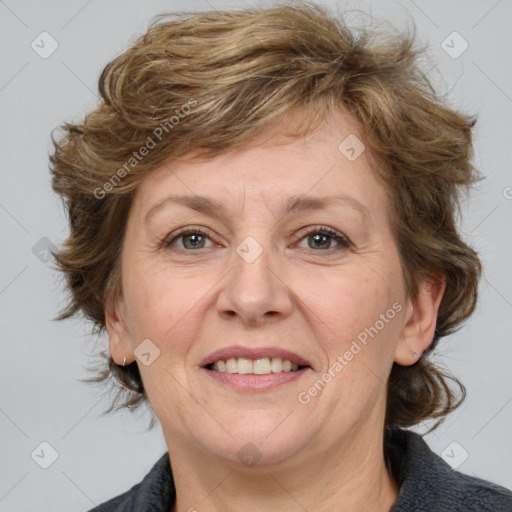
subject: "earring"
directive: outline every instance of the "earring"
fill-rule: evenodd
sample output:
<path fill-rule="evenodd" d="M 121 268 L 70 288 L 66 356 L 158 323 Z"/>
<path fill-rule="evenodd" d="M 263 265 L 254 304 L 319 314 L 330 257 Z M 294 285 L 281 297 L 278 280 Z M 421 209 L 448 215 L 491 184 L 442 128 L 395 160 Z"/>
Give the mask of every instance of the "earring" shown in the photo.
<path fill-rule="evenodd" d="M 126 356 L 124 357 L 123 366 L 126 366 Z"/>
<path fill-rule="evenodd" d="M 418 358 L 419 354 L 414 351 L 411 350 L 411 352 L 414 358 Z"/>

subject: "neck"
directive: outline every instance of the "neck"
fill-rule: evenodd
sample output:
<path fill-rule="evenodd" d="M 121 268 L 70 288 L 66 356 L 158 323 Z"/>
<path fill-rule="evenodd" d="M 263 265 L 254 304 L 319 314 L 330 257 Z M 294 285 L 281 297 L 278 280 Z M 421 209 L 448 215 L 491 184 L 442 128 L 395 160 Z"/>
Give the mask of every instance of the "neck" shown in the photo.
<path fill-rule="evenodd" d="M 324 453 L 302 454 L 300 460 L 288 461 L 284 464 L 261 466 L 257 464 L 250 468 L 241 467 L 217 458 L 210 458 L 202 452 L 192 456 L 189 452 L 169 450 L 177 496 L 177 500 L 172 512 L 211 512 L 235 510 L 248 510 L 255 512 L 272 510 L 283 512 L 305 510 L 346 512 L 356 510 L 363 512 L 388 512 L 398 498 L 399 486 L 388 472 L 384 459 L 383 446 L 383 428 L 377 436 L 375 430 L 363 431 L 360 425 L 343 441 L 327 446 Z M 175 447 L 181 444 L 171 443 Z"/>

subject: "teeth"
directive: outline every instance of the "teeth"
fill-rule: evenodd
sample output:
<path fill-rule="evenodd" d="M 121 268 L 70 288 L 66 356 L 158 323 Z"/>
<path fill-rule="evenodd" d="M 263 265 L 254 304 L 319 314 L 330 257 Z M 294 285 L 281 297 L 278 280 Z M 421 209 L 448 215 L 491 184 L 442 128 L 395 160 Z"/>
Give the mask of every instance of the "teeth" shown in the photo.
<path fill-rule="evenodd" d="M 238 360 L 234 358 L 229 358 L 226 362 L 226 371 L 229 373 L 238 373 Z"/>
<path fill-rule="evenodd" d="M 252 374 L 253 372 L 253 364 L 251 360 L 246 358 L 238 358 L 238 373 L 241 374 Z"/>
<path fill-rule="evenodd" d="M 253 367 L 253 372 L 254 374 L 263 375 L 270 374 L 271 372 L 271 367 L 269 358 L 264 358 L 253 361 L 252 365 Z"/>
<path fill-rule="evenodd" d="M 281 358 L 273 357 L 271 361 L 271 369 L 272 373 L 278 373 L 282 371 L 283 367 L 283 363 Z"/>
<path fill-rule="evenodd" d="M 244 374 L 266 375 L 271 373 L 290 372 L 297 371 L 300 367 L 288 360 L 283 360 L 278 357 L 268 358 L 264 358 L 253 360 L 241 357 L 242 358 L 230 358 L 225 361 L 221 359 L 213 364 L 213 370 L 221 372 Z"/>

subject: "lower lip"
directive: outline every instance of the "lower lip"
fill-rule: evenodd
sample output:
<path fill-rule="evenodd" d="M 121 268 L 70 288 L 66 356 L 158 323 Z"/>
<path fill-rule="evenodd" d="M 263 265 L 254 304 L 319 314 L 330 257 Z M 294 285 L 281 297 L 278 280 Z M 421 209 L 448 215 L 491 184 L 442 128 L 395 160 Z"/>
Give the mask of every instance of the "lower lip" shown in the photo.
<path fill-rule="evenodd" d="M 243 374 L 239 374 L 210 370 L 203 367 L 202 369 L 212 378 L 221 383 L 229 386 L 235 389 L 253 391 L 263 391 L 273 389 L 279 386 L 296 381 L 311 369 L 307 368 L 292 372 L 287 372 L 273 373 L 265 375 Z"/>

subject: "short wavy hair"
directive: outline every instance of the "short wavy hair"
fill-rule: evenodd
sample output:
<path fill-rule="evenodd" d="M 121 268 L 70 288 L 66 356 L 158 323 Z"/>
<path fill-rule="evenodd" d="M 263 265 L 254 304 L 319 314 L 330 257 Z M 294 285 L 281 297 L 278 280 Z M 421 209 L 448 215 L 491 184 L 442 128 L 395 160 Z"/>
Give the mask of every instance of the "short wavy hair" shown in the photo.
<path fill-rule="evenodd" d="M 78 123 L 65 122 L 58 127 L 64 132 L 57 141 L 51 133 L 54 151 L 50 156 L 53 189 L 63 198 L 71 232 L 55 256 L 58 270 L 62 271 L 70 301 L 56 319 L 61 320 L 80 313 L 93 323 L 92 334 L 105 332 L 105 311 L 120 293 L 120 259 L 126 222 L 135 189 L 151 171 L 164 163 L 191 153 L 206 160 L 248 145 L 254 138 L 298 108 L 305 112 L 303 124 L 289 136 L 301 137 L 311 132 L 336 109 L 348 112 L 358 121 L 376 173 L 387 189 L 393 233 L 399 250 L 407 297 L 417 296 L 419 282 L 444 275 L 447 285 L 439 308 L 434 339 L 421 358 L 409 367 L 394 363 L 389 376 L 385 426 L 407 428 L 427 419 L 438 419 L 436 426 L 465 399 L 465 388 L 456 378 L 433 362 L 431 354 L 440 339 L 454 332 L 474 312 L 482 266 L 476 252 L 460 238 L 455 222 L 460 210 L 460 195 L 482 177 L 472 163 L 472 129 L 477 119 L 450 107 L 443 96 L 438 94 L 419 62 L 425 48 L 417 48 L 414 30 L 398 30 L 390 27 L 351 29 L 340 16 L 313 2 L 305 1 L 267 7 L 228 11 L 165 13 L 153 17 L 146 32 L 104 68 L 99 79 L 100 103 Z M 122 368 L 104 350 L 92 381 L 109 384 L 115 395 L 107 412 L 124 407 L 134 409 L 148 401 L 136 362 Z M 449 385 L 451 380 L 459 387 L 459 394 Z"/>

